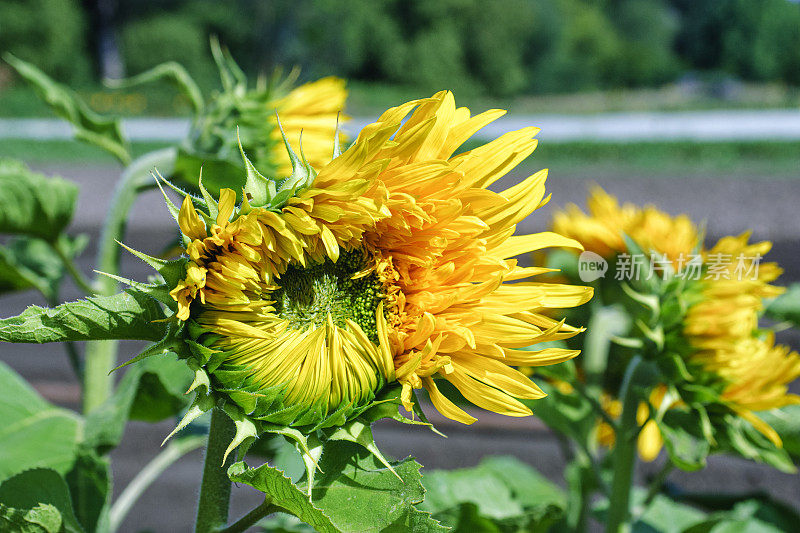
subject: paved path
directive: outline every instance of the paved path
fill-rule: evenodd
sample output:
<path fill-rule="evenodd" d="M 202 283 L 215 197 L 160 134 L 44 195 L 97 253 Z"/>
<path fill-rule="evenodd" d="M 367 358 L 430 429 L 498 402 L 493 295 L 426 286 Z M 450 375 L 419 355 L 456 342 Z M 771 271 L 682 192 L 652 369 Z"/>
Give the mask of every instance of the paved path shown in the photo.
<path fill-rule="evenodd" d="M 542 131 L 539 138 L 551 142 L 592 141 L 721 140 L 800 140 L 800 110 L 790 109 L 774 110 L 725 110 L 682 112 L 614 113 L 584 115 L 561 115 L 547 114 L 506 116 L 483 128 L 476 137 L 481 139 L 494 138 L 507 132 L 527 126 L 538 126 Z M 132 118 L 123 120 L 123 127 L 130 140 L 139 141 L 173 141 L 183 139 L 190 128 L 188 119 L 162 118 Z M 45 139 L 67 139 L 72 137 L 71 125 L 57 119 L 0 119 L 0 138 Z M 351 134 L 355 134 L 376 117 L 355 117 L 344 128 Z"/>

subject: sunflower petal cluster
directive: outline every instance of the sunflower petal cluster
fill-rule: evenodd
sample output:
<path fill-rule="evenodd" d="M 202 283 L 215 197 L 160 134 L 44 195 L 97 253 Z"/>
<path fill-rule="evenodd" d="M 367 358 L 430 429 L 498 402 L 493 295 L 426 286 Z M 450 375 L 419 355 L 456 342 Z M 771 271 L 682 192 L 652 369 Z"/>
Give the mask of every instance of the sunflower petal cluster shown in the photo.
<path fill-rule="evenodd" d="M 580 241 L 587 248 L 613 263 L 619 255 L 641 252 L 673 265 L 673 270 L 656 276 L 654 282 L 638 284 L 631 280 L 626 294 L 636 294 L 640 302 L 658 301 L 650 310 L 652 327 L 640 332 L 655 358 L 679 357 L 688 374 L 671 383 L 658 385 L 640 407 L 640 423 L 644 425 L 639 441 L 641 457 L 652 461 L 659 452 L 662 441 L 653 419 L 654 414 L 670 408 L 686 408 L 691 401 L 684 402 L 681 395 L 692 387 L 706 386 L 715 392 L 718 405 L 749 422 L 778 447 L 781 443 L 777 433 L 754 413 L 800 402 L 800 397 L 788 392 L 788 385 L 800 376 L 800 356 L 787 347 L 774 344 L 774 334 L 759 328 L 759 315 L 766 299 L 780 295 L 784 289 L 770 284 L 782 273 L 777 264 L 761 261 L 772 245 L 768 242 L 750 243 L 750 234 L 724 237 L 711 248 L 704 248 L 702 231 L 685 215 L 673 217 L 651 206 L 640 208 L 631 204 L 620 205 L 617 200 L 596 187 L 588 200 L 588 214 L 573 205 L 554 216 L 554 230 Z M 693 276 L 689 276 L 690 256 L 702 260 L 702 269 Z M 611 390 L 605 402 L 609 415 L 619 408 Z M 606 444 L 614 443 L 607 427 L 601 427 L 598 433 Z M 670 394 L 667 384 L 676 392 Z"/>
<path fill-rule="evenodd" d="M 175 318 L 186 323 L 195 343 L 214 352 L 217 363 L 208 369 L 222 391 L 240 391 L 281 400 L 256 417 L 268 423 L 302 426 L 331 422 L 333 414 L 353 415 L 374 399 L 376 392 L 389 382 L 402 385 L 401 402 L 408 411 L 414 409 L 413 390 L 425 388 L 434 406 L 446 417 L 469 424 L 476 420 L 439 391 L 436 379 L 447 380 L 475 405 L 509 416 L 524 416 L 532 413 L 519 399 L 539 399 L 545 394 L 512 365 L 552 364 L 576 356 L 576 351 L 547 349 L 536 351 L 520 350 L 536 343 L 570 337 L 582 331 L 547 316 L 550 309 L 578 306 L 592 297 L 590 288 L 530 281 L 544 269 L 520 266 L 514 257 L 550 246 L 581 247 L 574 241 L 551 232 L 514 236 L 516 224 L 545 203 L 545 170 L 498 194 L 487 189 L 535 149 L 535 127 L 513 132 L 479 148 L 454 156 L 455 150 L 476 131 L 503 113 L 493 110 L 471 118 L 468 110 L 456 107 L 451 92 L 442 92 L 429 99 L 417 100 L 389 110 L 362 131 L 353 146 L 317 171 L 290 151 L 295 168 L 284 197 L 248 163 L 248 179 L 239 204 L 236 192 L 223 188 L 218 201 L 198 200 L 186 195 L 177 217 L 186 245 L 186 275 L 170 293 L 179 306 Z"/>

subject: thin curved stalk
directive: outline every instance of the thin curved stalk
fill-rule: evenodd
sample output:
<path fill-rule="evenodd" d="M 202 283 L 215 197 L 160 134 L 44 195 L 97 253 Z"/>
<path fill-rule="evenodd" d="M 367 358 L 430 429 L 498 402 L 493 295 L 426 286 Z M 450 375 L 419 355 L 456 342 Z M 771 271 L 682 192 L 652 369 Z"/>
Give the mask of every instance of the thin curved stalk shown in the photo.
<path fill-rule="evenodd" d="M 124 171 L 115 191 L 101 235 L 97 261 L 97 269 L 102 272 L 119 275 L 121 251 L 116 241 L 123 241 L 129 213 L 138 195 L 154 182 L 150 174 L 156 166 L 164 175 L 172 172 L 177 154 L 177 148 L 168 148 L 146 154 L 137 159 Z M 88 412 L 100 405 L 110 396 L 113 386 L 113 379 L 109 374 L 115 366 L 117 341 L 94 341 L 87 344 L 85 357 L 83 410 Z M 95 282 L 96 292 L 102 295 L 112 295 L 117 291 L 118 282 L 101 274 Z"/>
<path fill-rule="evenodd" d="M 116 532 L 132 507 L 141 495 L 163 471 L 181 457 L 190 452 L 201 447 L 205 441 L 205 436 L 197 436 L 174 440 L 144 467 L 131 481 L 122 492 L 112 506 L 109 515 L 109 531 Z"/>

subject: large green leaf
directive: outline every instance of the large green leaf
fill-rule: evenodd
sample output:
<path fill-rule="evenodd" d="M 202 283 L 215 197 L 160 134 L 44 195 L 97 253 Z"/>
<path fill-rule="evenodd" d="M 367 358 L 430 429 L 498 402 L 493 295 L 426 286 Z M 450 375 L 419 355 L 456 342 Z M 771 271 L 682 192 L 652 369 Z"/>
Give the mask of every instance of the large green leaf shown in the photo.
<path fill-rule="evenodd" d="M 72 219 L 78 192 L 77 186 L 71 182 L 55 177 L 51 178 L 32 172 L 23 165 L 5 162 L 0 164 L 0 203 L 3 207 L 0 211 L 0 233 L 22 234 L 41 238 L 48 241 L 55 241 L 61 232 L 68 226 Z"/>
<path fill-rule="evenodd" d="M 228 470 L 232 481 L 246 483 L 271 496 L 274 504 L 287 510 L 322 533 L 331 532 L 431 532 L 440 533 L 447 530 L 426 512 L 417 508 L 425 495 L 421 482 L 420 465 L 410 458 L 390 464 L 397 476 L 364 447 L 353 442 L 332 440 L 325 443 L 310 502 L 304 490 L 295 485 L 280 471 L 267 465 L 249 470 L 244 463 L 236 463 Z"/>
<path fill-rule="evenodd" d="M 0 361 L 0 419 L 2 423 L 0 429 L 0 481 L 25 470 L 37 467 L 50 468 L 62 474 L 67 472 L 73 467 L 82 431 L 80 419 L 70 411 L 53 406 L 36 393 L 27 383 L 5 364 Z"/>
<path fill-rule="evenodd" d="M 275 505 L 279 506 L 309 524 L 321 533 L 336 533 L 340 531 L 333 524 L 324 512 L 309 501 L 307 496 L 287 477 L 281 471 L 266 464 L 256 468 L 250 468 L 243 462 L 236 462 L 229 468 L 228 475 L 233 482 L 244 483 L 251 486 L 264 493 L 269 495 Z"/>
<path fill-rule="evenodd" d="M 100 457 L 92 452 L 83 452 L 78 457 L 72 469 L 66 476 L 66 480 L 69 487 L 73 508 L 77 518 L 87 531 L 95 531 L 99 530 L 98 526 L 105 518 L 108 508 L 111 486 L 110 460 L 106 457 Z"/>
<path fill-rule="evenodd" d="M 526 464 L 512 457 L 493 457 L 484 460 L 476 467 L 447 471 L 428 472 L 422 480 L 428 493 L 420 507 L 431 512 L 446 523 L 463 532 L 475 531 L 477 527 L 486 528 L 480 530 L 493 531 L 487 524 L 499 531 L 529 531 L 546 530 L 548 526 L 561 517 L 566 504 L 566 497 L 563 491 Z"/>
<path fill-rule="evenodd" d="M 48 243 L 40 239 L 26 236 L 18 236 L 13 238 L 4 246 L 0 246 L 0 293 L 31 289 L 35 289 L 42 293 L 49 301 L 57 298 L 60 284 L 66 272 L 63 261 Z M 69 259 L 74 259 L 84 248 L 86 241 L 83 237 L 75 239 L 63 234 L 59 238 L 59 245 Z"/>
<path fill-rule="evenodd" d="M 99 147 L 109 152 L 127 166 L 131 158 L 128 144 L 122 132 L 121 126 L 118 120 L 101 116 L 90 109 L 73 90 L 53 80 L 43 72 L 34 66 L 6 52 L 3 57 L 17 72 L 21 76 L 32 85 L 39 95 L 51 108 L 57 115 L 68 121 L 73 125 L 76 138 Z"/>
<path fill-rule="evenodd" d="M 421 465 L 410 457 L 390 464 L 396 475 L 373 454 L 361 445 L 353 442 L 332 440 L 325 443 L 312 494 L 313 503 L 322 508 L 340 530 L 368 532 L 389 531 L 447 531 L 439 523 L 431 518 L 430 514 L 416 507 L 424 500 L 425 490 L 422 484 Z"/>
<path fill-rule="evenodd" d="M 39 531 L 63 531 L 67 533 L 83 533 L 83 529 L 76 518 L 73 510 L 68 486 L 64 480 L 55 470 L 38 468 L 23 472 L 3 482 L 0 486 L 0 525 L 8 515 L 19 517 L 21 513 L 30 524 L 40 526 Z M 58 517 L 61 522 L 61 528 L 53 529 Z M 4 531 L 14 531 L 14 529 L 4 529 Z M 30 531 L 38 531 L 31 527 Z"/>
<path fill-rule="evenodd" d="M 165 314 L 156 300 L 135 289 L 130 289 L 113 296 L 97 296 L 66 303 L 51 309 L 31 306 L 18 316 L 0 320 L 0 341 L 22 343 L 38 343 L 87 340 L 136 339 L 156 341 L 164 336 L 166 329 L 165 322 L 156 322 L 165 318 Z"/>

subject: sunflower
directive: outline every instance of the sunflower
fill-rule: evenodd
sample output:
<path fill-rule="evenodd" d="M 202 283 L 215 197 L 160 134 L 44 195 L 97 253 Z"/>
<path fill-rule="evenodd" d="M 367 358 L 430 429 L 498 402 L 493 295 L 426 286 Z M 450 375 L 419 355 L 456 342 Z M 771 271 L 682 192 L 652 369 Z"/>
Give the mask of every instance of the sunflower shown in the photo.
<path fill-rule="evenodd" d="M 504 113 L 495 109 L 472 117 L 467 109 L 456 107 L 450 91 L 389 109 L 373 124 L 366 126 L 351 147 L 317 170 L 289 149 L 293 176 L 277 182 L 262 177 L 248 161 L 248 178 L 241 205 L 234 190 L 223 189 L 218 200 L 185 198 L 177 216 L 188 258 L 183 279 L 170 291 L 178 306 L 175 318 L 186 324 L 201 365 L 210 376 L 213 390 L 225 392 L 253 418 L 274 425 L 322 427 L 353 417 L 375 402 L 377 392 L 396 381 L 401 387 L 400 402 L 409 412 L 415 408 L 414 390 L 425 388 L 435 408 L 448 418 L 468 424 L 476 420 L 439 391 L 438 380 L 448 380 L 467 400 L 484 409 L 515 417 L 532 413 L 519 399 L 540 399 L 545 393 L 512 366 L 551 365 L 574 357 L 578 351 L 547 348 L 536 351 L 520 350 L 537 343 L 571 337 L 583 330 L 550 318 L 549 310 L 577 306 L 591 299 L 591 288 L 535 282 L 529 279 L 547 270 L 519 265 L 516 256 L 552 246 L 581 248 L 577 242 L 551 232 L 514 236 L 516 224 L 547 202 L 544 170 L 498 194 L 487 189 L 535 150 L 537 128 L 524 128 L 470 151 L 452 155 L 474 132 Z"/>
<path fill-rule="evenodd" d="M 760 261 L 772 246 L 769 242 L 749 243 L 750 233 L 722 238 L 710 249 L 704 248 L 701 233 L 693 222 L 684 215 L 673 217 L 651 206 L 640 208 L 631 204 L 620 205 L 617 200 L 596 187 L 589 198 L 587 215 L 574 205 L 554 216 L 554 230 L 581 242 L 586 248 L 612 260 L 618 255 L 642 252 L 666 259 L 676 267 L 676 277 L 664 276 L 659 283 L 666 284 L 679 278 L 681 288 L 677 293 L 661 290 L 659 312 L 677 313 L 681 316 L 663 316 L 659 320 L 668 326 L 664 333 L 665 342 L 654 356 L 680 354 L 694 381 L 711 385 L 717 393 L 719 403 L 749 422 L 776 445 L 782 444 L 776 432 L 753 413 L 799 402 L 800 398 L 788 392 L 788 384 L 800 375 L 800 356 L 786 347 L 774 344 L 774 336 L 759 329 L 758 319 L 764 300 L 780 295 L 784 289 L 769 284 L 782 273 L 777 264 Z M 687 406 L 678 398 L 666 395 L 666 386 L 660 384 L 640 407 L 638 419 L 645 426 L 639 437 L 640 456 L 648 460 L 655 459 L 663 440 L 650 414 L 652 408 L 660 410 Z M 702 260 L 702 269 L 694 274 L 689 273 L 688 262 L 692 256 Z M 603 444 L 614 443 L 608 427 L 603 426 L 597 430 Z M 609 415 L 618 409 L 612 394 L 604 400 Z M 631 241 L 639 250 L 629 249 Z"/>
<path fill-rule="evenodd" d="M 286 95 L 271 101 L 265 106 L 269 114 L 268 123 L 272 126 L 271 138 L 274 142 L 272 156 L 277 163 L 276 173 L 280 176 L 289 175 L 292 170 L 291 161 L 283 145 L 281 132 L 277 125 L 279 115 L 282 128 L 289 140 L 299 145 L 301 137 L 304 155 L 311 166 L 319 169 L 330 160 L 331 148 L 331 140 L 338 134 L 343 141 L 343 135 L 337 130 L 337 125 L 347 120 L 346 116 L 342 115 L 347 97 L 344 79 L 334 77 L 327 77 L 319 80 L 301 85 L 293 89 Z"/>
<path fill-rule="evenodd" d="M 295 146 L 299 145 L 301 136 L 304 157 L 315 168 L 320 168 L 330 161 L 330 144 L 335 136 L 344 141 L 344 136 L 338 132 L 339 124 L 349 119 L 343 113 L 347 96 L 344 79 L 329 77 L 294 87 L 299 72 L 295 70 L 285 77 L 278 71 L 270 78 L 259 78 L 255 83 L 251 83 L 228 51 L 212 38 L 211 47 L 219 71 L 222 87 L 204 103 L 198 105 L 198 114 L 194 117 L 189 135 L 182 145 L 172 178 L 178 179 L 181 185 L 196 191 L 198 173 L 202 166 L 207 172 L 205 186 L 217 195 L 224 186 L 240 191 L 243 175 L 239 144 L 243 146 L 249 158 L 259 171 L 275 178 L 284 178 L 292 173 L 292 165 L 283 142 L 284 134 Z"/>
<path fill-rule="evenodd" d="M 698 228 L 686 215 L 672 216 L 650 205 L 641 208 L 629 203 L 620 205 L 617 199 L 608 194 L 599 187 L 593 187 L 587 202 L 588 213 L 584 213 L 580 208 L 573 204 L 569 205 L 564 211 L 557 212 L 553 218 L 554 231 L 577 240 L 582 243 L 586 250 L 592 251 L 608 259 L 618 254 L 630 252 L 623 236 L 629 236 L 644 251 L 655 251 L 675 261 L 687 257 L 694 252 L 702 237 Z"/>

